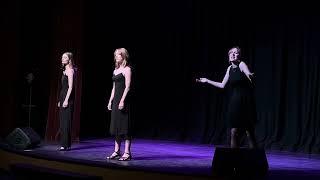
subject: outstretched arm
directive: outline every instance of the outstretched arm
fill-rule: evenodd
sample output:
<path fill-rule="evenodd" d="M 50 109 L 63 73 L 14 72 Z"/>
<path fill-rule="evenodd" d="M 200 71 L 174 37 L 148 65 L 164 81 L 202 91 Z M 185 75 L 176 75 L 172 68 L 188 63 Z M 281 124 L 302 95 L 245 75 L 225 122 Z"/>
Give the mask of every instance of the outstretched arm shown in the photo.
<path fill-rule="evenodd" d="M 201 78 L 197 81 L 204 83 L 208 83 L 216 87 L 220 88 L 224 88 L 229 79 L 229 74 L 230 66 L 229 66 L 224 77 L 222 82 L 217 82 L 210 80 L 206 78 Z"/>

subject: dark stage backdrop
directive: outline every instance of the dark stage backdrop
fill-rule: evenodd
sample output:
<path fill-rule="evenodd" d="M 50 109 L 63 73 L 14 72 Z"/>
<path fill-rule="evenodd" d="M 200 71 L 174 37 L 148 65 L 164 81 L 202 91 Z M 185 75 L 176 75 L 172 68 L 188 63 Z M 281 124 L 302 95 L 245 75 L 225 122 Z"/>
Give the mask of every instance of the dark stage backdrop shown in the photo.
<path fill-rule="evenodd" d="M 199 143 L 228 144 L 229 134 L 224 122 L 228 95 L 228 88 L 222 90 L 202 84 L 195 83 L 195 77 L 207 77 L 213 80 L 221 81 L 228 66 L 227 55 L 228 49 L 235 45 L 241 46 L 243 59 L 255 74 L 255 90 L 258 118 L 256 129 L 257 137 L 260 145 L 269 148 L 320 153 L 320 119 L 319 115 L 320 103 L 319 85 L 320 52 L 320 26 L 318 22 L 319 16 L 311 11 L 307 14 L 293 12 L 282 14 L 276 10 L 253 8 L 241 8 L 212 4 L 205 1 L 184 1 L 107 1 L 84 1 L 81 16 L 68 16 L 84 28 L 81 33 L 74 29 L 81 39 L 82 81 L 80 137 L 108 137 L 110 114 L 105 108 L 112 89 L 113 51 L 120 46 L 128 49 L 131 56 L 134 81 L 132 91 L 133 96 L 132 115 L 134 122 L 135 137 L 177 140 Z M 10 34 L 14 41 L 10 47 L 12 51 L 16 52 L 12 58 L 16 64 L 21 64 L 23 52 L 41 47 L 30 39 L 24 39 L 22 35 L 29 31 L 19 28 L 26 20 L 21 20 L 10 26 L 15 31 Z M 51 45 L 44 49 L 53 52 L 51 46 L 55 41 L 49 33 L 58 26 L 66 25 L 51 20 L 41 34 L 40 42 L 47 38 Z M 12 21 L 29 14 L 22 6 L 10 15 Z M 9 97 L 14 99 L 19 92 L 13 84 L 7 83 L 12 90 Z M 48 83 L 41 83 L 46 89 L 41 96 L 46 98 L 50 91 Z M 14 124 L 10 119 L 18 120 L 17 116 L 13 117 L 6 115 L 7 127 Z M 53 17 L 59 12 L 49 6 L 43 8 L 50 10 L 49 16 Z M 57 54 L 42 53 L 51 62 Z M 21 69 L 14 69 L 15 74 L 11 78 L 20 78 Z M 40 66 L 45 74 L 54 67 L 48 66 Z M 42 105 L 48 107 L 49 99 Z M 40 15 L 34 17 L 47 19 Z M 74 38 L 71 43 L 78 44 Z M 38 57 L 36 53 L 28 56 Z M 36 61 L 39 65 L 42 61 Z"/>
<path fill-rule="evenodd" d="M 57 101 L 59 88 L 61 56 L 63 52 L 70 51 L 74 53 L 74 59 L 77 68 L 75 79 L 75 93 L 79 98 L 75 99 L 73 126 L 73 131 L 72 136 L 74 140 L 79 139 L 80 124 L 82 72 L 82 29 L 83 1 L 17 1 L 6 1 L 2 2 L 1 17 L 1 53 L 3 50 L 1 61 L 2 69 L 1 73 L 2 83 L 1 94 L 3 103 L 1 105 L 1 113 L 3 122 L 1 126 L 1 137 L 8 135 L 14 128 L 19 127 L 31 126 L 40 136 L 49 141 L 54 141 L 59 127 Z M 32 73 L 34 78 L 29 84 L 26 77 Z M 31 105 L 30 122 L 29 119 L 29 105 Z"/>

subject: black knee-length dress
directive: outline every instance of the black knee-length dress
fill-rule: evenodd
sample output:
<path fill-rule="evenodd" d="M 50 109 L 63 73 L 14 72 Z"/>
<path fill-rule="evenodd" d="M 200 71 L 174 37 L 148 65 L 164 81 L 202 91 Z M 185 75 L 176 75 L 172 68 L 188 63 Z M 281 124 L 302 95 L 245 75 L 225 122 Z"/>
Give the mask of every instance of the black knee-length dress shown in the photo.
<path fill-rule="evenodd" d="M 130 106 L 129 93 L 128 93 L 124 103 L 124 108 L 121 110 L 119 110 L 118 106 L 121 99 L 126 86 L 125 85 L 125 79 L 124 74 L 120 73 L 116 75 L 113 75 L 112 80 L 114 81 L 115 85 L 114 97 L 112 103 L 111 119 L 110 128 L 110 134 L 113 135 L 118 136 L 122 135 L 127 136 L 131 136 L 131 132 L 130 111 Z"/>
<path fill-rule="evenodd" d="M 229 74 L 229 80 L 230 94 L 228 107 L 227 112 L 227 124 L 229 128 L 247 128 L 245 129 L 253 128 L 256 121 L 256 111 L 254 93 L 253 89 L 253 85 L 246 76 L 240 69 L 238 65 L 236 68 L 230 67 Z"/>

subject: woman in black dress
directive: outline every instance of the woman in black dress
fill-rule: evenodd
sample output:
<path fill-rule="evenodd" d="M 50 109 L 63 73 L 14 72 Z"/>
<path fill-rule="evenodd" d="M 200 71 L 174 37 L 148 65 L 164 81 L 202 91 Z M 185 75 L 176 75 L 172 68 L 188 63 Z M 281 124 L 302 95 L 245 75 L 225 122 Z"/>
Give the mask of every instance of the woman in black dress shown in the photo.
<path fill-rule="evenodd" d="M 207 83 L 219 88 L 224 88 L 228 80 L 231 90 L 231 94 L 227 114 L 227 122 L 230 129 L 231 127 L 231 148 L 239 148 L 239 143 L 240 135 L 245 131 L 248 138 L 249 146 L 251 148 L 256 148 L 257 145 L 254 133 L 254 124 L 256 120 L 256 115 L 255 102 L 253 93 L 252 82 L 252 77 L 253 73 L 251 73 L 247 66 L 244 62 L 240 60 L 240 47 L 233 47 L 228 51 L 229 61 L 231 64 L 227 69 L 225 76 L 222 82 L 218 82 L 212 81 L 206 78 L 202 78 L 198 79 L 198 82 Z"/>
<path fill-rule="evenodd" d="M 115 144 L 114 151 L 111 155 L 106 158 L 109 159 L 117 159 L 123 161 L 131 160 L 132 156 L 131 155 L 131 125 L 129 113 L 129 107 L 130 103 L 128 97 L 131 81 L 131 69 L 128 63 L 129 56 L 128 51 L 124 48 L 120 48 L 115 50 L 114 54 L 115 68 L 113 72 L 113 76 L 112 78 L 113 82 L 113 86 L 111 94 L 108 105 L 108 110 L 111 110 L 111 115 L 110 134 L 115 136 Z M 121 141 L 124 137 L 125 141 L 125 149 L 122 157 L 120 151 Z"/>
<path fill-rule="evenodd" d="M 58 149 L 62 151 L 69 150 L 70 150 L 71 146 L 71 125 L 73 109 L 73 88 L 74 72 L 72 60 L 73 56 L 74 55 L 70 52 L 65 52 L 62 56 L 61 62 L 62 64 L 62 68 L 61 87 L 59 97 L 58 107 L 59 107 L 60 129 L 59 128 L 60 136 L 60 141 L 61 147 Z"/>

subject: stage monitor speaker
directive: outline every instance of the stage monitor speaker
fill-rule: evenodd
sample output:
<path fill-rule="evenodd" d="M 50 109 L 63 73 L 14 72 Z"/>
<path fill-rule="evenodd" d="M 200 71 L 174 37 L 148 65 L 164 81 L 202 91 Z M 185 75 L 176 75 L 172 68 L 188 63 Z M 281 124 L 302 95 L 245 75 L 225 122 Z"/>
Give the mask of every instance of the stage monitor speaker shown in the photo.
<path fill-rule="evenodd" d="M 25 149 L 32 148 L 40 144 L 41 140 L 40 136 L 31 128 L 29 127 L 25 127 L 21 128 L 17 128 L 12 131 L 6 138 L 7 143 L 13 147 L 17 149 Z"/>
<path fill-rule="evenodd" d="M 216 147 L 212 163 L 212 169 L 213 175 L 222 176 L 250 176 L 261 177 L 266 176 L 269 168 L 268 162 L 265 153 L 264 149 L 258 149 L 236 148 L 226 148 Z"/>

